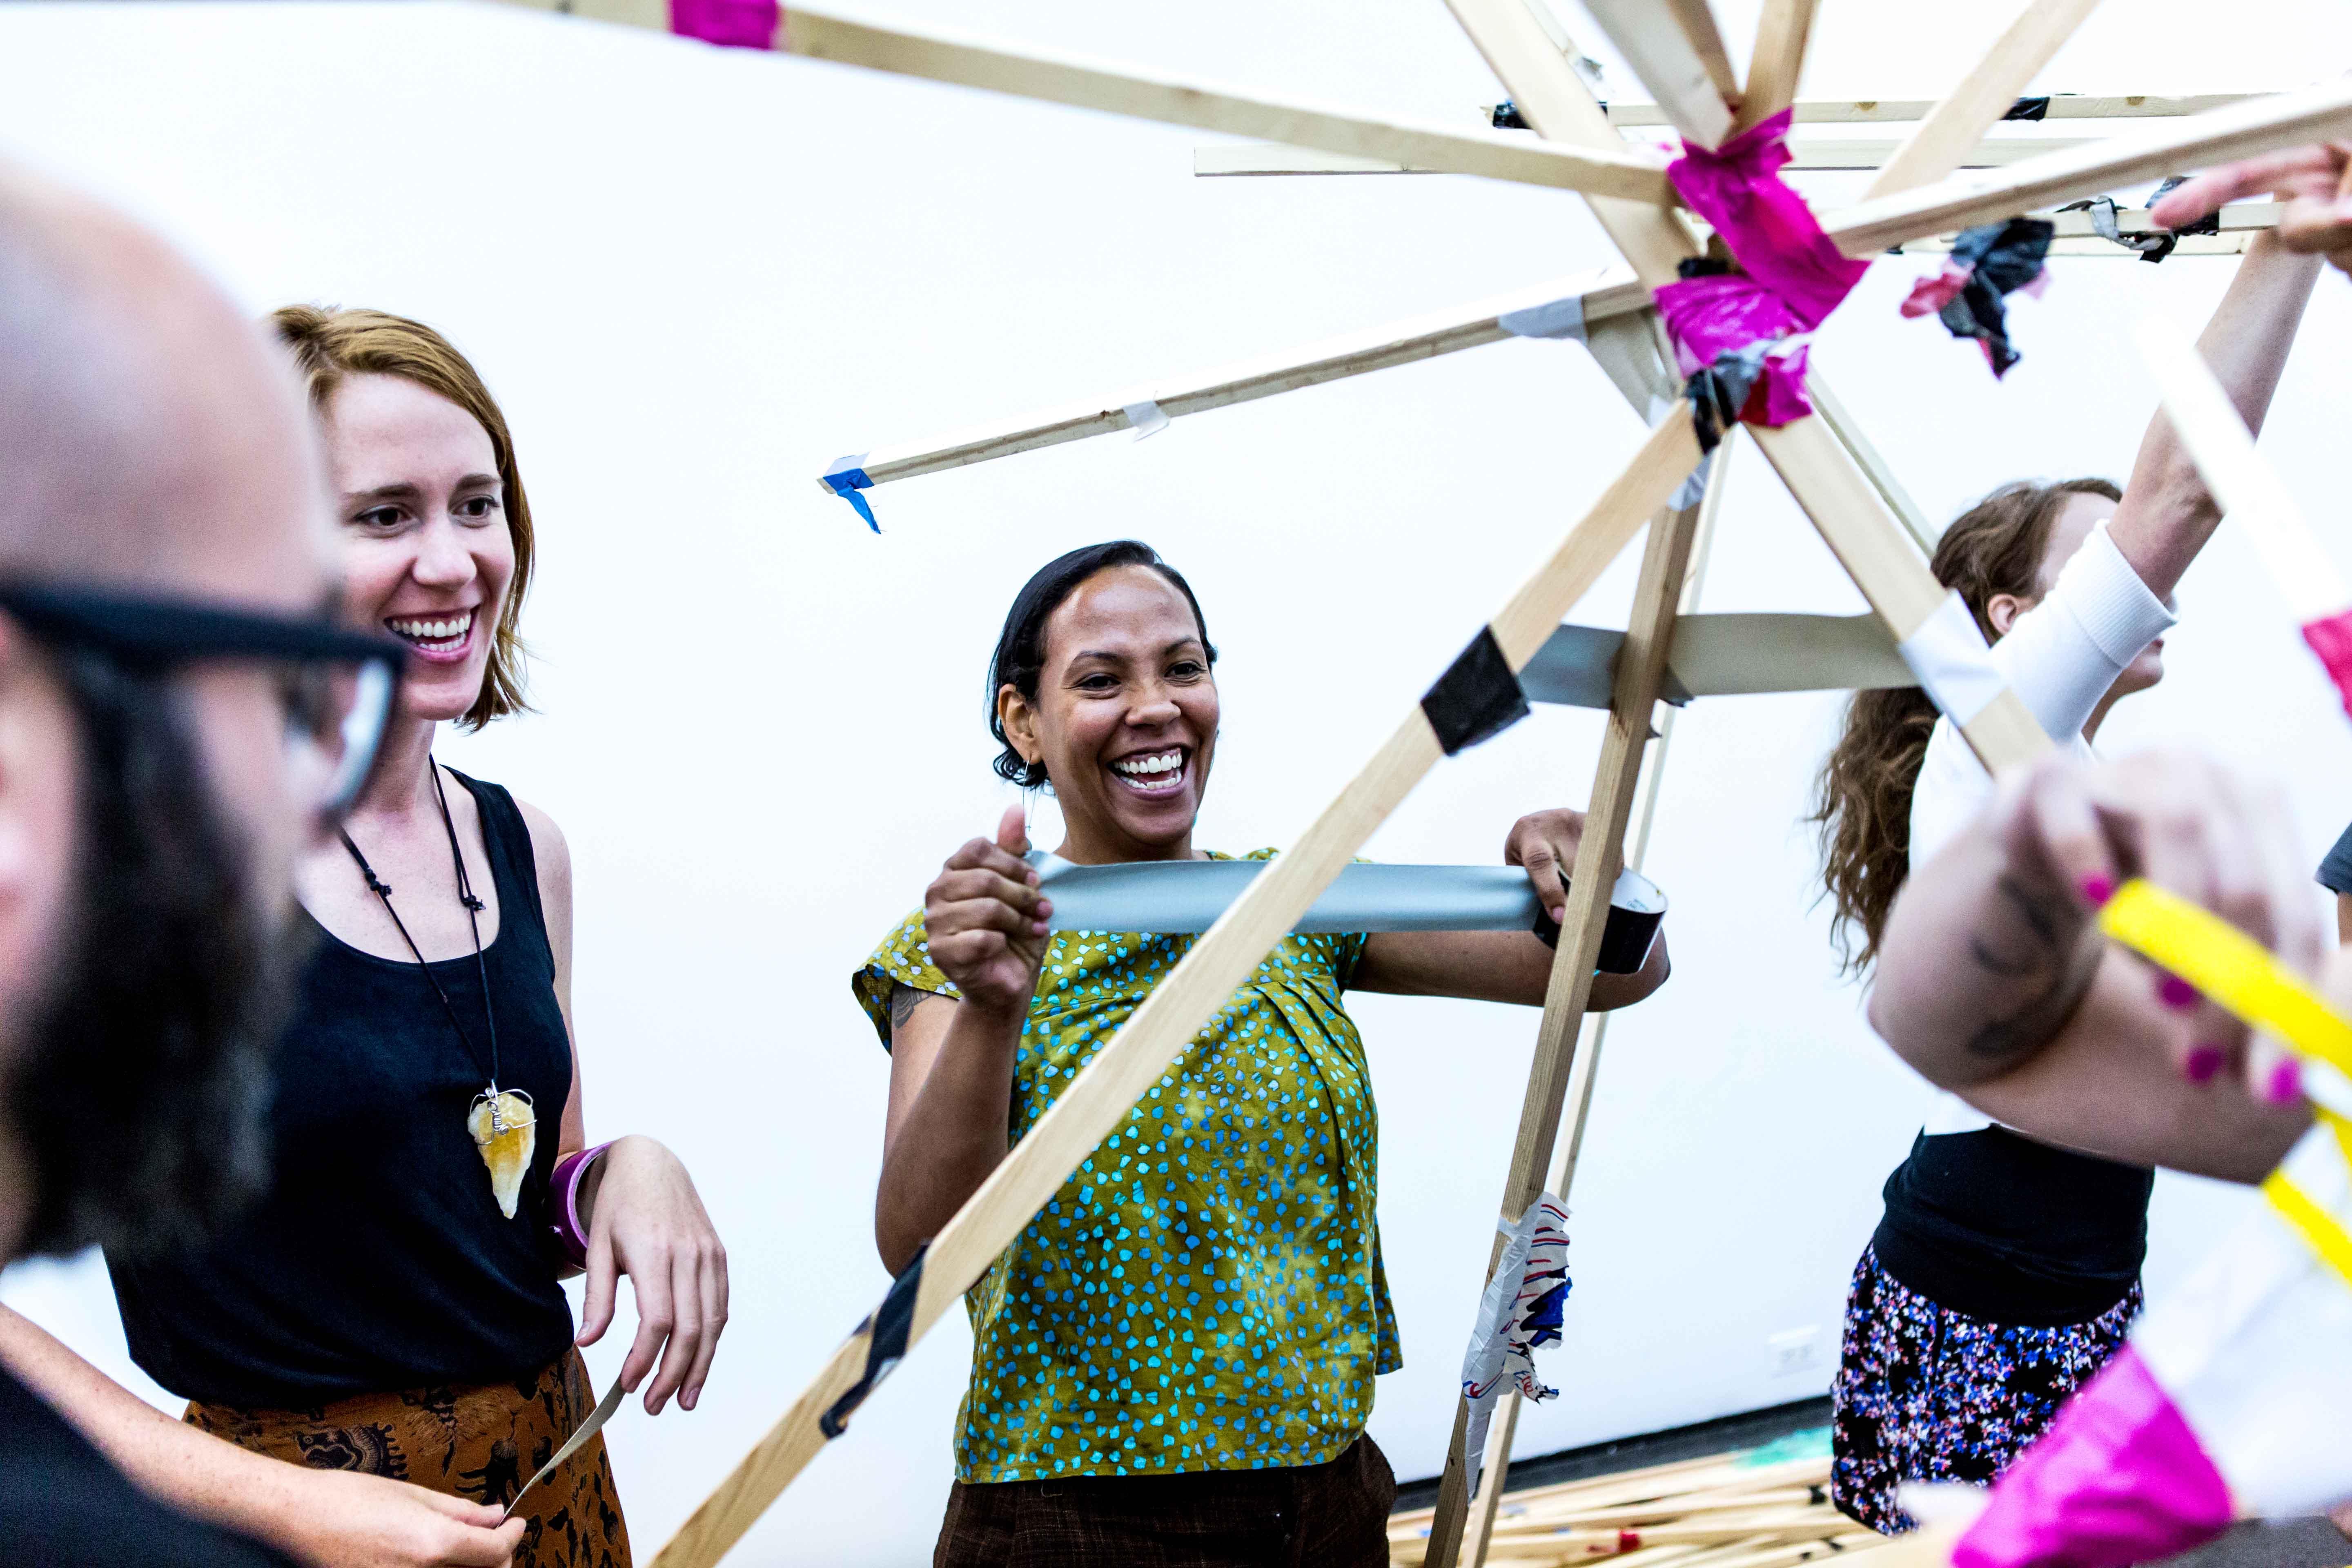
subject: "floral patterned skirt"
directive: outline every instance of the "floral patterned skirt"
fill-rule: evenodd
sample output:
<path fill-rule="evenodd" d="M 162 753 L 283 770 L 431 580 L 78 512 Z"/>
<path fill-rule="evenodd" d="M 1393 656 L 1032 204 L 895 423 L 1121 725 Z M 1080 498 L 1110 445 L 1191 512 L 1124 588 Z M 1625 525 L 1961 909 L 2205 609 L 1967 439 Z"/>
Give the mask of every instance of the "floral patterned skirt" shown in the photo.
<path fill-rule="evenodd" d="M 359 1470 L 502 1508 L 593 1411 L 595 1397 L 579 1352 L 569 1350 L 556 1363 L 513 1383 L 465 1388 L 439 1387 L 350 1398 L 322 1406 L 294 1410 L 248 1409 L 192 1402 L 183 1417 L 187 1423 L 252 1451 L 313 1468 Z M 521 1512 L 529 1522 L 512 1568 L 632 1568 L 629 1542 L 601 1433 L 531 1493 Z"/>
<path fill-rule="evenodd" d="M 2144 1299 L 2137 1281 L 2115 1306 L 2088 1321 L 2053 1327 L 2001 1325 L 1949 1310 L 1903 1286 L 1881 1267 L 1874 1248 L 1865 1248 L 1853 1278 L 1833 1395 L 1832 1500 L 1840 1510 L 1883 1534 L 1901 1533 L 1916 1524 L 1895 1503 L 1896 1486 L 1911 1480 L 1990 1484 L 2048 1423 L 2060 1405 L 2121 1346 Z"/>

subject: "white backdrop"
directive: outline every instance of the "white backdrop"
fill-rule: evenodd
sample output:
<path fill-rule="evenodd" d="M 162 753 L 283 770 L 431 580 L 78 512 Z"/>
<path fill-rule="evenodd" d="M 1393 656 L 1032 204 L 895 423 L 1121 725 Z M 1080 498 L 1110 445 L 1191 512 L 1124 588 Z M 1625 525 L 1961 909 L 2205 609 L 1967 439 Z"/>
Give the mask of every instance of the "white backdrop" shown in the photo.
<path fill-rule="evenodd" d="M 181 239 L 256 311 L 291 299 L 377 305 L 438 323 L 475 357 L 509 412 L 540 521 L 542 573 L 528 620 L 538 713 L 444 752 L 549 809 L 569 833 L 578 870 L 577 997 L 592 1134 L 655 1133 L 692 1166 L 734 1258 L 734 1318 L 701 1411 L 618 1418 L 611 1440 L 640 1549 L 649 1552 L 769 1423 L 885 1284 L 868 1233 L 887 1068 L 845 979 L 949 850 L 1002 807 L 981 718 L 984 661 L 1010 594 L 1051 554 L 1117 534 L 1150 539 L 1192 576 L 1221 648 L 1226 729 L 1202 838 L 1233 850 L 1288 840 L 1637 445 L 1639 426 L 1579 347 L 1521 341 L 1195 419 L 1140 447 L 1121 435 L 880 489 L 878 539 L 812 480 L 835 455 L 1423 310 L 1612 259 L 1574 200 L 1457 178 L 1193 181 L 1190 132 L 488 7 L 425 3 L 0 6 L 0 146 L 113 195 Z M 1831 958 L 1801 815 L 1839 701 L 1795 695 L 1703 703 L 1680 723 L 1649 870 L 1673 895 L 1674 984 L 1613 1030 L 1578 1196 L 1568 1342 L 1549 1362 L 1563 1395 L 1522 1424 L 1524 1455 L 1817 1394 L 1826 1388 L 1844 1280 L 1926 1095 L 1868 1036 Z M 2016 310 L 2025 363 L 1997 386 L 1974 350 L 1894 310 L 1924 260 L 1884 261 L 1827 329 L 1817 360 L 1934 516 L 2012 477 L 2125 472 L 2154 399 L 2126 334 L 2146 311 L 2200 322 L 2232 263 L 2059 260 L 2053 289 Z M 1437 1468 L 1535 1026 L 1528 1009 L 1361 998 L 1385 1118 L 1382 1221 L 1408 1366 L 1383 1383 L 1371 1428 L 1406 1478 Z M 1105 7 L 1075 0 L 904 0 L 902 13 L 1264 86 L 1456 119 L 1497 89 L 1434 0 Z M 2110 750 L 2157 737 L 2210 746 L 2289 780 L 2314 861 L 2352 810 L 2348 731 L 2231 529 L 2188 579 L 2168 682 L 2110 727 Z M 931 1336 L 745 1544 L 742 1563 L 927 1561 L 970 1342 L 958 1318 Z M 2247 0 L 2222 26 L 2204 5 L 2112 0 L 2040 84 L 2091 93 L 2292 86 L 2352 59 L 2352 20 L 2320 0 Z M 1370 847 L 1381 859 L 1490 860 L 1518 811 L 1584 799 L 1598 719 L 1551 710 L 1436 773 Z M 2011 9 L 1828 3 L 1807 88 L 1817 96 L 1934 96 L 1971 62 Z M 1851 612 L 1861 605 L 1750 448 L 1741 453 L 1704 607 Z M 2345 279 L 2325 277 L 2265 446 L 2325 526 L 2351 396 L 2333 372 L 2352 321 Z M 11 1270 L 0 1292 L 130 1380 L 101 1271 L 90 1261 Z M 2169 1178 L 2159 1185 L 2149 1280 L 2176 1278 L 2241 1195 Z M 1581 606 L 1581 620 L 1622 618 L 1631 557 Z M 1749 37 L 1756 0 L 1727 0 L 1727 33 Z"/>

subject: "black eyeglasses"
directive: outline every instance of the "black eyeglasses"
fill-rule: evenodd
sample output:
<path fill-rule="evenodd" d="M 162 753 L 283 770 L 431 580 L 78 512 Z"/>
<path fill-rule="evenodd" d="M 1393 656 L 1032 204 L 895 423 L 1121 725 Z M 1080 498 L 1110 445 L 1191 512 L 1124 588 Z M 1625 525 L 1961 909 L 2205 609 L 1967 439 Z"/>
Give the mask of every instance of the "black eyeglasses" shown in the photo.
<path fill-rule="evenodd" d="M 0 606 L 43 642 L 92 650 L 135 672 L 166 673 L 198 663 L 249 660 L 271 666 L 278 673 L 289 752 L 306 748 L 325 763 L 312 805 L 325 825 L 340 820 L 364 788 L 376 763 L 407 655 L 404 646 L 391 637 L 348 630 L 320 619 L 54 583 L 0 581 Z"/>

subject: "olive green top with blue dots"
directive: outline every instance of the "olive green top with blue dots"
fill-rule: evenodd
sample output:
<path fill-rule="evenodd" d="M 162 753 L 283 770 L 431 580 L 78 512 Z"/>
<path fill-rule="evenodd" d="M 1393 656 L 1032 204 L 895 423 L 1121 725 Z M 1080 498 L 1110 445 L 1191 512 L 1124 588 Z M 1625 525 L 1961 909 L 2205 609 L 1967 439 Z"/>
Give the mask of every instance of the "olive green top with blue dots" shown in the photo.
<path fill-rule="evenodd" d="M 1317 1465 L 1335 1458 L 1361 1433 L 1373 1402 L 1373 1378 L 1402 1365 L 1375 1220 L 1378 1121 L 1361 1040 L 1340 999 L 1367 939 L 1354 934 L 1288 936 L 965 1296 L 976 1343 L 971 1384 L 958 1415 L 957 1479 L 968 1483 Z M 1015 1058 L 1010 1133 L 1016 1142 L 1192 946 L 1192 936 L 1067 931 L 1053 935 Z M 888 1046 L 888 995 L 895 984 L 953 997 L 957 989 L 930 962 L 919 911 L 900 923 L 852 980 L 856 997 Z"/>

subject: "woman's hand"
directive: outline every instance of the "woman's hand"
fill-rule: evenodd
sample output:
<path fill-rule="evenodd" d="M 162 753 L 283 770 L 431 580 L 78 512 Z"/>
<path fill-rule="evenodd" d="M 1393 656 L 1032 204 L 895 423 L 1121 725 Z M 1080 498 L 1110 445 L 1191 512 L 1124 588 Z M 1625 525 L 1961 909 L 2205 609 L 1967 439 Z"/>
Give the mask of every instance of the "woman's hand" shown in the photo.
<path fill-rule="evenodd" d="M 1585 813 L 1561 808 L 1528 814 L 1516 821 L 1506 842 L 1505 864 L 1523 867 L 1547 912 L 1555 922 L 1565 923 L 1569 881 L 1585 827 Z"/>
<path fill-rule="evenodd" d="M 1022 858 L 1028 848 L 1024 809 L 1016 805 L 1003 813 L 993 842 L 975 837 L 952 854 L 925 893 L 924 920 L 931 962 L 958 987 L 963 1002 L 996 1018 L 1025 1018 L 1049 939 L 1046 919 L 1053 906 L 1037 891 L 1038 873 Z"/>
<path fill-rule="evenodd" d="M 313 1568 L 509 1568 L 529 1522 L 522 1516 L 500 1521 L 499 1510 L 363 1472 L 283 1467 L 300 1479 L 288 1484 L 288 1506 L 263 1521 L 236 1521 L 248 1532 L 261 1535 Z"/>
<path fill-rule="evenodd" d="M 728 1316 L 729 1280 L 726 1254 L 684 1166 L 667 1148 L 649 1137 L 628 1136 L 615 1142 L 598 1157 L 583 1180 L 581 1199 L 589 1215 L 587 1278 L 579 1346 L 600 1340 L 614 1318 L 619 1275 L 628 1275 L 638 1310 L 639 1329 L 618 1375 L 624 1385 L 634 1389 L 660 1359 L 660 1371 L 645 1391 L 646 1412 L 656 1415 L 674 1393 L 684 1409 L 695 1408 Z"/>
<path fill-rule="evenodd" d="M 2157 222 L 2174 228 L 2198 221 L 2231 201 L 2268 194 L 2287 203 L 2275 233 L 2284 247 L 2298 253 L 2322 255 L 2338 268 L 2352 272 L 2352 195 L 2345 193 L 2348 169 L 2352 171 L 2352 145 L 2326 143 L 2267 154 L 2216 169 L 2189 180 L 2159 200 L 2150 213 Z"/>
<path fill-rule="evenodd" d="M 2209 760 L 2183 752 L 2158 752 L 2096 766 L 2053 755 L 2003 787 L 1986 822 L 2003 859 L 1998 889 L 2017 921 L 2008 931 L 1972 933 L 1967 952 L 1952 955 L 1994 973 L 2028 964 L 2042 945 L 2058 952 L 2077 942 L 2103 902 L 2126 878 L 2141 877 L 2223 917 L 2305 975 L 2316 975 L 2330 947 L 2283 795 L 2274 786 L 2256 786 Z M 2227 1077 L 2266 1104 L 2292 1104 L 2300 1095 L 2296 1068 L 2278 1044 L 2256 1035 L 2176 976 L 2158 973 L 2148 980 L 2158 1004 L 2191 1026 L 2175 1035 L 2174 1067 L 2193 1084 Z"/>

